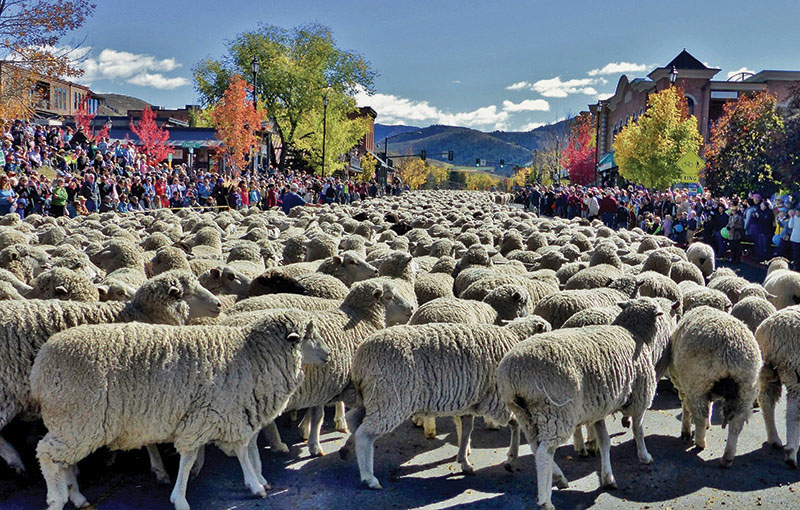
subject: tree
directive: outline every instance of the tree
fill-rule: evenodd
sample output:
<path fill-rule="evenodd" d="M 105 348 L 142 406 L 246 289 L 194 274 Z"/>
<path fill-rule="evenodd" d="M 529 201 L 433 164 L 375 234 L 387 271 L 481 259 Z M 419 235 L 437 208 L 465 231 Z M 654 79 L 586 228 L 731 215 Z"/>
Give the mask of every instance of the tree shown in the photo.
<path fill-rule="evenodd" d="M 349 163 L 349 158 L 343 160 L 341 156 L 357 145 L 359 140 L 369 131 L 369 122 L 367 118 L 358 116 L 359 111 L 355 106 L 355 101 L 350 97 L 340 94 L 329 94 L 329 101 L 326 117 L 322 109 L 310 110 L 306 112 L 295 134 L 294 147 L 299 150 L 305 157 L 306 161 L 315 173 L 322 171 L 322 159 L 323 133 L 326 137 L 325 144 L 325 171 L 327 175 L 343 168 Z M 323 130 L 323 121 L 327 124 Z"/>
<path fill-rule="evenodd" d="M 689 115 L 687 101 L 681 89 L 673 86 L 649 96 L 645 114 L 639 119 L 625 126 L 614 140 L 615 159 L 622 177 L 650 188 L 665 189 L 671 186 L 681 174 L 677 164 L 679 159 L 689 153 L 698 153 L 702 143 L 702 137 L 697 130 L 697 120 L 693 115 Z"/>
<path fill-rule="evenodd" d="M 400 179 L 412 189 L 418 189 L 425 183 L 429 173 L 429 169 L 426 163 L 420 159 L 416 158 L 407 158 L 402 160 L 397 166 L 397 174 Z"/>
<path fill-rule="evenodd" d="M 562 134 L 558 132 L 548 132 L 543 138 L 538 149 L 534 151 L 532 162 L 532 166 L 531 181 L 543 184 L 551 184 L 557 181 L 562 168 L 561 163 L 561 154 L 567 142 L 567 138 Z"/>
<path fill-rule="evenodd" d="M 777 110 L 777 98 L 766 92 L 761 92 L 751 96 L 742 95 L 737 100 L 726 103 L 722 115 L 712 128 L 711 138 L 705 152 L 708 160 L 708 165 L 704 173 L 706 185 L 714 194 L 735 195 L 744 195 L 753 191 L 759 191 L 767 195 L 774 193 L 779 187 L 778 176 L 773 174 L 775 159 L 774 146 L 783 134 L 784 128 L 783 122 Z"/>
<path fill-rule="evenodd" d="M 784 132 L 778 138 L 774 146 L 775 162 L 774 172 L 781 180 L 785 188 L 794 192 L 800 191 L 800 87 L 796 87 L 793 91 L 783 115 Z"/>
<path fill-rule="evenodd" d="M 4 75 L 0 85 L 0 119 L 28 118 L 33 114 L 36 102 L 42 99 L 49 100 L 49 97 L 42 97 L 35 87 L 37 75 L 71 77 L 81 76 L 82 71 L 75 66 L 73 48 L 60 46 L 61 39 L 69 32 L 78 29 L 94 13 L 95 5 L 87 0 L 1 0 L 0 5 L 0 57 L 17 67 L 4 66 Z"/>
<path fill-rule="evenodd" d="M 245 154 L 249 154 L 252 147 L 256 145 L 255 132 L 261 128 L 261 122 L 266 116 L 266 112 L 261 108 L 254 107 L 253 102 L 247 98 L 252 96 L 252 88 L 241 75 L 234 75 L 231 79 L 227 89 L 211 113 L 211 120 L 217 132 L 217 137 L 224 143 L 226 156 L 236 168 L 241 169 L 245 166 Z"/>
<path fill-rule="evenodd" d="M 151 161 L 160 162 L 166 159 L 172 150 L 167 143 L 169 139 L 169 131 L 165 128 L 160 128 L 155 121 L 155 114 L 148 104 L 143 111 L 141 119 L 137 126 L 133 120 L 129 124 L 130 129 L 142 142 L 142 151 Z"/>
<path fill-rule="evenodd" d="M 449 175 L 447 168 L 439 166 L 428 165 L 429 167 L 429 172 L 426 178 L 426 187 L 428 188 L 435 189 L 440 187 L 445 184 L 448 179 Z"/>
<path fill-rule="evenodd" d="M 497 186 L 500 181 L 498 178 L 490 176 L 489 174 L 476 172 L 467 174 L 466 179 L 466 183 L 467 189 L 474 190 L 487 190 L 493 186 Z"/>
<path fill-rule="evenodd" d="M 109 130 L 105 125 L 100 131 L 95 133 L 91 125 L 91 121 L 96 117 L 96 113 L 90 113 L 88 108 L 89 96 L 87 93 L 81 100 L 76 111 L 73 116 L 76 127 L 81 127 L 87 138 L 97 140 L 103 137 L 108 137 L 109 133 Z"/>
<path fill-rule="evenodd" d="M 515 169 L 514 173 L 508 180 L 508 187 L 520 186 L 524 186 L 528 183 L 531 176 L 533 172 L 533 166 L 529 167 L 522 167 Z"/>
<path fill-rule="evenodd" d="M 593 183 L 595 175 L 595 122 L 590 114 L 585 113 L 573 119 L 570 125 L 570 131 L 566 146 L 561 154 L 561 166 L 566 169 L 573 184 L 586 185 Z"/>
<path fill-rule="evenodd" d="M 233 74 L 251 75 L 250 65 L 254 56 L 260 60 L 260 71 L 256 78 L 258 92 L 275 123 L 283 147 L 294 147 L 298 139 L 316 131 L 318 114 L 322 109 L 323 89 L 327 88 L 330 101 L 327 116 L 341 118 L 343 124 L 360 121 L 339 116 L 335 110 L 340 108 L 350 113 L 355 106 L 354 95 L 361 90 L 371 92 L 376 74 L 365 59 L 357 53 L 341 49 L 336 45 L 329 28 L 318 24 L 308 24 L 289 29 L 268 25 L 260 25 L 257 30 L 240 34 L 229 42 L 224 60 L 207 59 L 196 64 L 193 70 L 196 88 L 204 105 L 213 105 L 221 98 Z M 286 151 L 280 151 L 279 168 L 285 168 Z M 309 153 L 312 165 L 314 155 Z M 345 128 L 350 133 L 355 131 Z"/>
<path fill-rule="evenodd" d="M 377 159 L 373 156 L 368 153 L 361 157 L 360 162 L 362 173 L 356 177 L 358 182 L 367 183 L 371 181 L 375 176 L 378 163 Z"/>

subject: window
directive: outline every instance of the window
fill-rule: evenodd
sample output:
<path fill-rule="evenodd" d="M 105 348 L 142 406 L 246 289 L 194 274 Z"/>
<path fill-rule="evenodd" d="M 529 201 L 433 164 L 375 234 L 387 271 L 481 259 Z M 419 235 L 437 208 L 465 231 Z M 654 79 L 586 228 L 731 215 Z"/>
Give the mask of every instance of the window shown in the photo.
<path fill-rule="evenodd" d="M 688 109 L 689 115 L 693 115 L 694 113 L 694 109 L 695 103 L 693 99 L 687 95 L 686 100 L 687 98 Z"/>

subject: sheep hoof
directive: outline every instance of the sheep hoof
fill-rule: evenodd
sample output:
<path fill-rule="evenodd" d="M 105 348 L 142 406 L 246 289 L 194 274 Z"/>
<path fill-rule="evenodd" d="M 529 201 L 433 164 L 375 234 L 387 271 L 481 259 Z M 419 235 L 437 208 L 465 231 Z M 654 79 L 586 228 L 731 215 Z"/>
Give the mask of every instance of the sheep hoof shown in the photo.
<path fill-rule="evenodd" d="M 361 482 L 364 487 L 375 490 L 381 490 L 382 486 L 381 485 L 377 479 L 373 477 L 372 479 L 368 480 L 362 480 Z"/>
<path fill-rule="evenodd" d="M 264 481 L 266 482 L 262 483 L 262 487 L 263 487 L 265 491 L 268 491 L 272 489 L 271 485 L 268 482 Z"/>
<path fill-rule="evenodd" d="M 280 453 L 288 453 L 290 450 L 287 444 L 282 442 L 270 446 L 270 448 L 274 451 Z"/>
<path fill-rule="evenodd" d="M 586 442 L 586 449 L 590 456 L 597 456 L 599 452 L 599 450 L 596 441 L 592 440 Z"/>
<path fill-rule="evenodd" d="M 787 451 L 785 455 L 785 459 L 784 460 L 785 462 L 789 467 L 793 469 L 797 469 L 798 467 L 797 461 L 795 456 L 790 453 L 792 452 Z"/>
<path fill-rule="evenodd" d="M 321 447 L 318 447 L 314 448 L 310 448 L 309 451 L 311 457 L 321 457 L 325 455 L 325 454 Z"/>
<path fill-rule="evenodd" d="M 705 441 L 701 442 L 695 441 L 695 447 L 700 450 L 704 450 L 706 447 Z"/>
<path fill-rule="evenodd" d="M 777 450 L 783 450 L 783 446 L 781 442 L 778 440 L 779 441 L 771 442 L 764 442 L 762 446 L 765 448 L 771 448 Z"/>
<path fill-rule="evenodd" d="M 607 490 L 616 490 L 618 487 L 613 475 L 608 477 L 607 478 L 602 484 L 602 487 Z"/>
<path fill-rule="evenodd" d="M 436 432 L 434 431 L 432 432 L 425 432 L 425 435 L 426 439 L 436 439 Z"/>
<path fill-rule="evenodd" d="M 654 460 L 652 456 L 648 453 L 644 455 L 639 456 L 639 460 L 641 464 L 647 465 L 652 464 Z"/>
<path fill-rule="evenodd" d="M 590 456 L 590 454 L 587 448 L 585 447 L 582 448 L 575 453 L 577 453 L 579 457 L 586 458 Z"/>
<path fill-rule="evenodd" d="M 161 485 L 170 485 L 171 481 L 167 473 L 163 471 L 156 471 L 154 470 L 153 472 L 155 476 L 156 480 L 157 483 Z"/>
<path fill-rule="evenodd" d="M 728 458 L 724 457 L 721 459 L 720 466 L 722 468 L 728 468 L 732 466 L 734 461 L 734 458 Z"/>
<path fill-rule="evenodd" d="M 509 461 L 503 462 L 503 466 L 505 470 L 511 473 L 516 472 L 518 469 L 517 465 L 516 467 L 516 462 Z"/>
<path fill-rule="evenodd" d="M 27 477 L 27 473 L 23 463 L 13 462 L 9 464 L 9 466 L 13 471 L 16 475 L 24 478 Z"/>
<path fill-rule="evenodd" d="M 553 479 L 553 486 L 559 489 L 568 489 L 569 487 L 568 481 L 565 476 L 557 476 L 559 477 L 554 476 Z"/>
<path fill-rule="evenodd" d="M 475 471 L 473 466 L 469 464 L 463 464 L 462 463 L 461 468 L 463 474 L 469 476 L 473 476 L 475 475 Z"/>
<path fill-rule="evenodd" d="M 630 421 L 630 417 L 626 416 L 623 416 L 621 420 L 621 425 L 625 428 L 630 428 L 631 423 Z"/>
<path fill-rule="evenodd" d="M 553 504 L 548 502 L 548 503 L 541 504 L 537 505 L 539 510 L 555 510 L 555 508 Z"/>
<path fill-rule="evenodd" d="M 335 430 L 338 432 L 345 434 L 349 434 L 350 433 L 349 429 L 346 424 L 344 424 L 340 426 L 336 426 Z"/>
<path fill-rule="evenodd" d="M 693 434 L 690 432 L 681 432 L 680 438 L 685 442 L 691 442 L 693 439 Z"/>

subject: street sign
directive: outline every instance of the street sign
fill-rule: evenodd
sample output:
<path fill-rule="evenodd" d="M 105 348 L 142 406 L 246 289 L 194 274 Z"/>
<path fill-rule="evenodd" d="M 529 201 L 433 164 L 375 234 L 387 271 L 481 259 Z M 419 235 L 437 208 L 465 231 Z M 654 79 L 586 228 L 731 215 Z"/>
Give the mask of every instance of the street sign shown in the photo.
<path fill-rule="evenodd" d="M 705 161 L 696 154 L 692 153 L 688 153 L 680 158 L 677 163 L 678 168 L 681 170 L 681 175 L 676 180 L 676 182 L 683 183 L 695 183 L 699 182 L 699 170 L 705 166 Z"/>

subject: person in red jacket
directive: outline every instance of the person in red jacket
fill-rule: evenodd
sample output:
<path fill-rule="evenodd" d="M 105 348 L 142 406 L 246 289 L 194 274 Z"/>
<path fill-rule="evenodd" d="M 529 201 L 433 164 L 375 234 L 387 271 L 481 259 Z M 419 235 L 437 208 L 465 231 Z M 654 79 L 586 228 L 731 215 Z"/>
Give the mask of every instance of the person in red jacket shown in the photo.
<path fill-rule="evenodd" d="M 617 201 L 612 195 L 611 191 L 606 191 L 605 195 L 601 200 L 599 206 L 599 211 L 601 215 L 603 223 L 610 228 L 615 228 L 615 222 L 618 205 Z"/>

